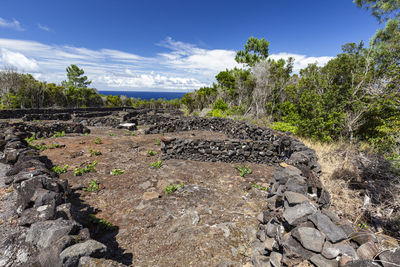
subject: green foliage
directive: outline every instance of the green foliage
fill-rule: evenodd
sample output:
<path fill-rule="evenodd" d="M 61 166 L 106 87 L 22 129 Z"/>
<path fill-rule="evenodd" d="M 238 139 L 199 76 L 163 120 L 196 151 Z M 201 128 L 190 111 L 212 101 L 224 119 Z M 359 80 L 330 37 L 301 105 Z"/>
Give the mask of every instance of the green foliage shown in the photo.
<path fill-rule="evenodd" d="M 109 173 L 114 176 L 118 176 L 124 174 L 125 172 L 125 170 L 118 169 L 114 169 Z"/>
<path fill-rule="evenodd" d="M 220 98 L 216 100 L 212 108 L 212 110 L 206 115 L 213 117 L 226 117 L 230 114 L 229 109 L 227 103 Z"/>
<path fill-rule="evenodd" d="M 258 62 L 262 60 L 265 60 L 269 55 L 269 47 L 270 43 L 263 38 L 259 39 L 252 37 L 251 36 L 248 40 L 244 51 L 241 50 L 237 52 L 235 59 L 238 63 L 245 63 L 249 65 L 249 66 L 253 66 Z"/>
<path fill-rule="evenodd" d="M 95 214 L 89 214 L 89 218 L 91 222 L 92 223 L 98 225 L 102 228 L 107 231 L 114 231 L 118 228 L 112 224 L 104 219 L 100 218 L 97 218 Z"/>
<path fill-rule="evenodd" d="M 114 133 L 110 133 L 107 135 L 111 136 L 115 136 L 115 134 Z"/>
<path fill-rule="evenodd" d="M 95 170 L 95 166 L 99 163 L 96 160 L 94 161 L 93 162 L 89 164 L 85 167 L 81 169 L 80 168 L 76 168 L 74 172 L 74 176 L 81 176 L 85 173 L 96 172 Z"/>
<path fill-rule="evenodd" d="M 102 155 L 102 152 L 99 150 L 91 150 L 93 149 L 89 147 L 89 151 L 92 157 L 93 156 L 98 156 Z"/>
<path fill-rule="evenodd" d="M 398 0 L 354 0 L 354 1 L 358 6 L 359 7 L 363 7 L 367 9 L 372 11 L 372 15 L 374 16 L 381 22 L 388 20 L 392 18 L 399 18 L 400 16 L 400 1 Z"/>
<path fill-rule="evenodd" d="M 235 170 L 236 169 L 241 173 L 239 174 L 241 177 L 245 177 L 246 174 L 250 174 L 252 173 L 252 169 L 248 167 L 245 165 L 241 166 L 235 166 Z"/>
<path fill-rule="evenodd" d="M 269 188 L 256 184 L 255 185 L 253 182 L 252 187 L 263 191 L 267 191 L 268 189 Z"/>
<path fill-rule="evenodd" d="M 246 111 L 246 107 L 242 105 L 243 106 L 233 106 L 230 110 L 230 114 L 235 115 L 244 115 Z"/>
<path fill-rule="evenodd" d="M 99 184 L 96 180 L 92 180 L 89 182 L 89 186 L 87 187 L 82 188 L 83 191 L 91 192 L 95 192 L 100 190 L 99 185 Z"/>
<path fill-rule="evenodd" d="M 148 150 L 147 153 L 150 157 L 151 156 L 157 155 L 157 152 L 156 151 Z"/>
<path fill-rule="evenodd" d="M 149 166 L 153 168 L 159 169 L 161 168 L 163 164 L 161 160 L 158 160 L 160 161 L 150 163 L 150 164 Z"/>
<path fill-rule="evenodd" d="M 59 132 L 56 131 L 56 133 L 55 131 L 52 137 L 56 138 L 59 137 L 65 137 L 66 133 L 65 135 L 65 131 Z"/>
<path fill-rule="evenodd" d="M 291 124 L 286 122 L 275 122 L 271 124 L 271 128 L 278 131 L 285 132 L 291 132 L 295 134 L 299 133 L 298 132 L 298 130 L 297 126 Z"/>
<path fill-rule="evenodd" d="M 63 173 L 66 173 L 68 171 L 68 167 L 70 166 L 66 165 L 65 165 L 61 167 L 62 166 L 55 165 L 51 170 L 59 175 Z"/>
<path fill-rule="evenodd" d="M 79 88 L 87 88 L 91 83 L 91 81 L 89 81 L 87 76 L 84 76 L 84 70 L 72 64 L 66 69 L 68 78 L 67 85 Z"/>
<path fill-rule="evenodd" d="M 96 137 L 94 141 L 95 144 L 102 144 L 102 140 L 98 137 Z"/>
<path fill-rule="evenodd" d="M 167 195 L 168 195 L 174 192 L 180 188 L 184 188 L 184 186 L 182 182 L 180 184 L 176 185 L 171 184 L 167 186 L 166 185 L 165 191 Z"/>
<path fill-rule="evenodd" d="M 159 145 L 160 145 L 160 139 L 158 138 L 156 138 L 156 143 L 154 144 Z"/>

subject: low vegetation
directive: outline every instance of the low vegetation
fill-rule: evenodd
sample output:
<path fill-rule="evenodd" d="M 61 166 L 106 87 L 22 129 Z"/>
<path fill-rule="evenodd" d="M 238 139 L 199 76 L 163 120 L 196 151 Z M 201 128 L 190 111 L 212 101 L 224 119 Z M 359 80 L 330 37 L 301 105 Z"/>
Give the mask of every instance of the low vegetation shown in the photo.
<path fill-rule="evenodd" d="M 245 175 L 250 174 L 252 173 L 252 169 L 248 167 L 245 165 L 241 166 L 235 166 L 235 167 L 240 173 L 238 174 L 242 177 L 245 177 Z"/>
<path fill-rule="evenodd" d="M 95 144 L 102 144 L 102 140 L 98 137 L 96 137 L 94 141 Z"/>
<path fill-rule="evenodd" d="M 180 184 L 176 185 L 171 184 L 167 186 L 166 185 L 165 192 L 168 195 L 174 192 L 180 188 L 184 188 L 184 186 L 182 182 Z"/>
<path fill-rule="evenodd" d="M 268 188 L 254 183 L 253 182 L 252 187 L 263 191 L 267 191 L 268 189 Z"/>
<path fill-rule="evenodd" d="M 160 169 L 163 165 L 163 163 L 160 159 L 159 161 L 150 163 L 150 164 L 149 166 L 153 168 Z"/>
<path fill-rule="evenodd" d="M 57 165 L 53 166 L 51 170 L 53 171 L 59 175 L 63 173 L 66 173 L 68 170 L 69 165 L 68 167 L 68 165 L 60 166 Z"/>
<path fill-rule="evenodd" d="M 111 175 L 116 176 L 121 175 L 125 173 L 125 170 L 117 169 L 113 169 L 110 173 Z"/>
<path fill-rule="evenodd" d="M 55 131 L 52 137 L 56 138 L 59 137 L 65 137 L 66 133 L 65 135 L 65 131 L 59 132 L 56 131 L 56 133 Z"/>
<path fill-rule="evenodd" d="M 102 152 L 99 150 L 94 150 L 91 148 L 89 148 L 89 152 L 91 156 L 98 156 L 102 155 Z"/>
<path fill-rule="evenodd" d="M 94 161 L 93 162 L 89 164 L 85 167 L 81 169 L 80 168 L 76 168 L 74 172 L 74 176 L 81 176 L 85 173 L 96 172 L 95 170 L 95 166 L 99 163 L 96 160 Z"/>
<path fill-rule="evenodd" d="M 148 150 L 147 153 L 147 155 L 152 156 L 153 156 L 157 155 L 157 152 L 156 151 Z"/>
<path fill-rule="evenodd" d="M 89 216 L 91 223 L 95 224 L 99 226 L 103 229 L 107 231 L 113 231 L 117 229 L 118 228 L 111 223 L 106 220 L 101 218 L 97 218 L 95 214 L 90 214 Z"/>
<path fill-rule="evenodd" d="M 100 190 L 99 185 L 99 184 L 96 180 L 92 180 L 89 182 L 89 186 L 87 187 L 82 188 L 83 191 L 91 192 L 95 192 Z"/>

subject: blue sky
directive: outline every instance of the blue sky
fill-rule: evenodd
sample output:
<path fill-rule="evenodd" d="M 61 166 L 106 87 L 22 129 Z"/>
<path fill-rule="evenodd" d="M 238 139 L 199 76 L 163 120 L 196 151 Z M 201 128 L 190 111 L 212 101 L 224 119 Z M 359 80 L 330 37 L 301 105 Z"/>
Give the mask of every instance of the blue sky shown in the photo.
<path fill-rule="evenodd" d="M 65 79 L 65 68 L 71 64 L 76 64 L 84 69 L 96 88 L 102 90 L 187 91 L 211 84 L 219 71 L 237 66 L 234 59 L 236 51 L 241 49 L 249 37 L 266 38 L 270 43 L 270 53 L 272 58 L 293 56 L 296 60 L 295 67 L 296 71 L 310 63 L 317 62 L 321 65 L 340 52 L 342 44 L 349 42 L 367 41 L 381 25 L 365 10 L 357 8 L 350 0 L 323 1 L 319 0 L 258 0 L 237 1 L 213 0 L 194 1 L 190 0 L 116 0 L 112 1 L 98 0 L 63 1 L 35 0 L 1 0 L 0 19 L 0 67 L 12 65 L 20 71 L 32 73 L 36 78 L 53 82 L 59 82 Z"/>

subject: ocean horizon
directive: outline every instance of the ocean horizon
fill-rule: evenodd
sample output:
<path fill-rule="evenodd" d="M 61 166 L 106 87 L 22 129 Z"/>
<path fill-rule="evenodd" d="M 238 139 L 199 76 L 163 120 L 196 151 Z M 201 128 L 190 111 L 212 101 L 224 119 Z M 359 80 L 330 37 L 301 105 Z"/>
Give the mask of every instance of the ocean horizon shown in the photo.
<path fill-rule="evenodd" d="M 101 94 L 105 95 L 109 95 L 116 96 L 114 95 L 122 96 L 138 98 L 145 100 L 156 99 L 160 99 L 158 98 L 169 100 L 176 99 L 180 99 L 188 92 L 164 92 L 144 91 L 97 91 Z"/>

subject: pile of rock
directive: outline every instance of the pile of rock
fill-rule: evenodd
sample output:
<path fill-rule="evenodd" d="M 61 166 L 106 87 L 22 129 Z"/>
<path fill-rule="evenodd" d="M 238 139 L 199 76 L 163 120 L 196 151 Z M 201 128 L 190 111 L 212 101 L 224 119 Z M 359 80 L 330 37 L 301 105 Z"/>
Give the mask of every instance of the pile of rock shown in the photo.
<path fill-rule="evenodd" d="M 105 127 L 111 127 L 116 128 L 122 123 L 121 118 L 112 116 L 108 116 L 104 117 L 75 117 L 73 120 L 74 122 L 79 123 L 85 126 Z"/>
<path fill-rule="evenodd" d="M 5 188 L 4 183 L 12 186 L 8 194 L 2 197 L 0 218 L 2 222 L 0 230 L 0 266 L 78 266 L 81 257 L 87 262 L 89 257 L 105 257 L 108 247 L 90 238 L 88 229 L 84 229 L 81 225 L 74 220 L 70 208 L 70 204 L 65 202 L 70 189 L 67 181 L 58 178 L 55 173 L 50 170 L 51 166 L 47 158 L 41 157 L 37 151 L 30 148 L 24 139 L 28 134 L 12 128 L 0 135 L 0 157 L 4 163 L 0 163 L 0 188 Z"/>
<path fill-rule="evenodd" d="M 365 228 L 355 227 L 348 221 L 340 219 L 328 209 L 330 198 L 328 193 L 323 188 L 320 183 L 297 168 L 286 164 L 282 165 L 274 174 L 269 189 L 269 196 L 266 209 L 258 217 L 260 222 L 257 234 L 257 240 L 252 244 L 253 248 L 252 262 L 256 266 L 315 266 L 319 267 L 342 266 L 356 267 L 373 266 L 399 266 L 400 262 L 400 251 L 396 240 L 382 234 L 377 235 Z M 315 175 L 312 171 L 308 174 Z"/>

